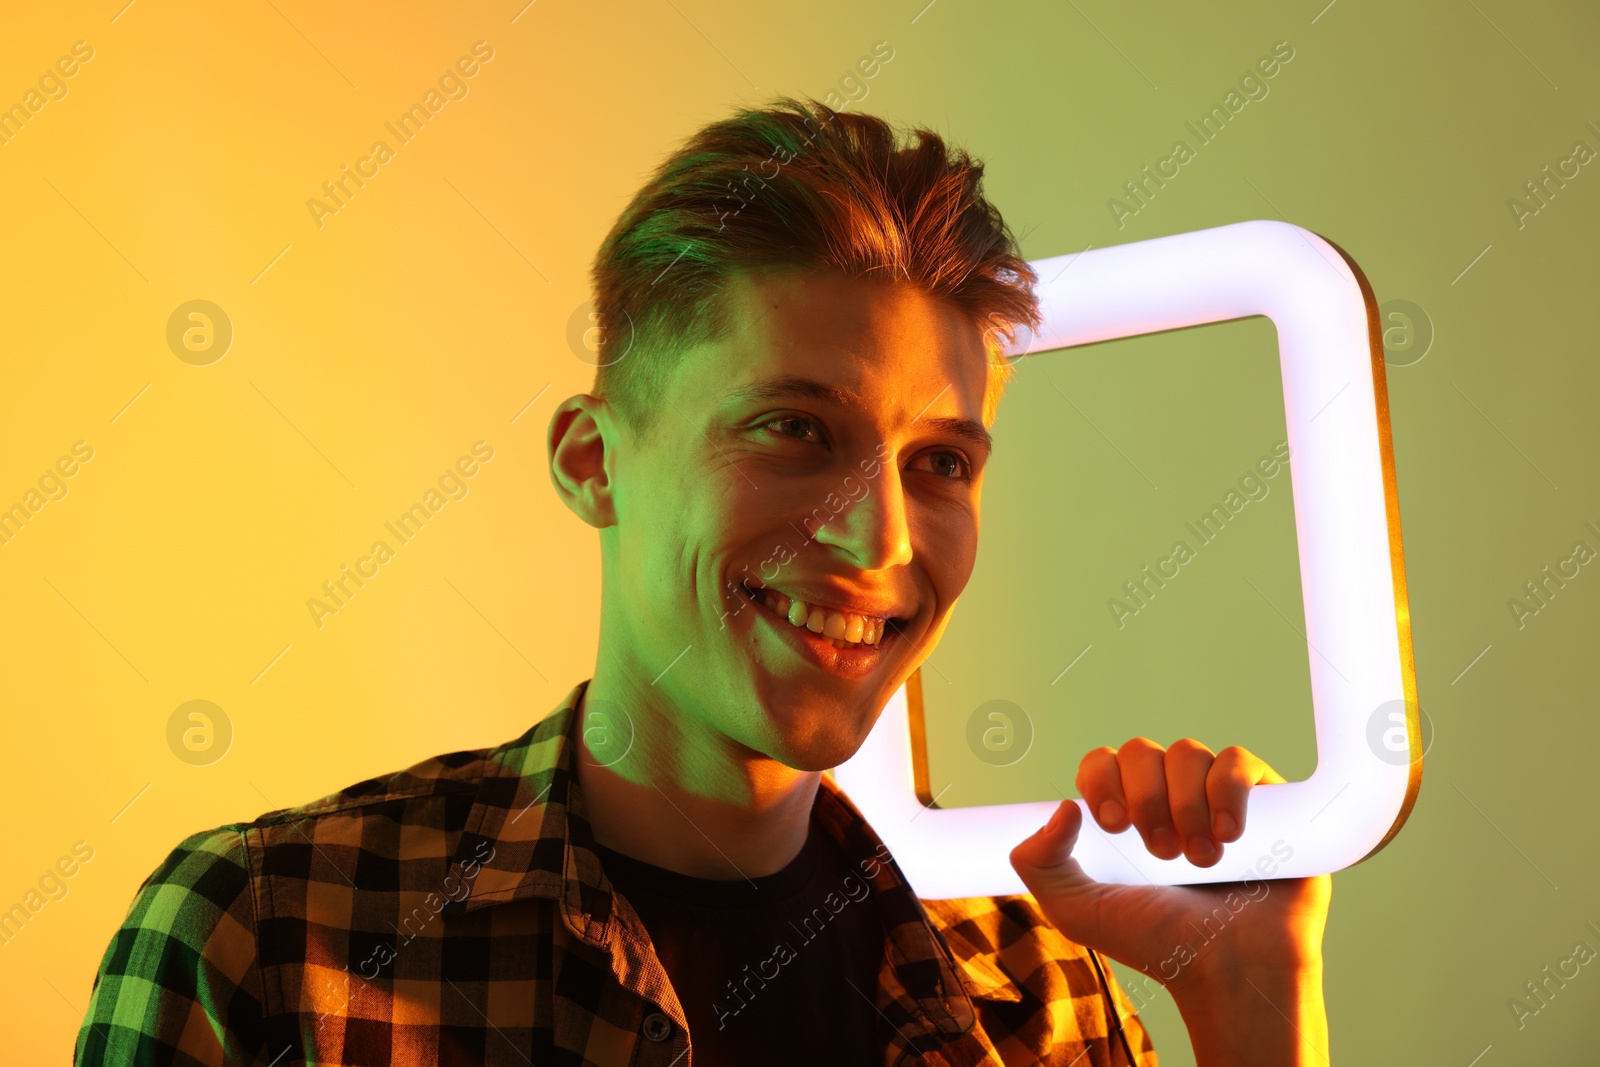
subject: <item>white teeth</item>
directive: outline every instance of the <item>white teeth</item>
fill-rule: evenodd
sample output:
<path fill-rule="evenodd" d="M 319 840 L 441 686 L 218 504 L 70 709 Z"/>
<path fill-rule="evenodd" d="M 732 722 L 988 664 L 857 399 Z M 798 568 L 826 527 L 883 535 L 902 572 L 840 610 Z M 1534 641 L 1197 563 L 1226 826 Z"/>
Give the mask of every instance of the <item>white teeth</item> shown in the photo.
<path fill-rule="evenodd" d="M 836 648 L 845 648 L 854 645 L 877 645 L 881 641 L 885 620 L 813 606 L 770 589 L 762 589 L 760 595 L 761 602 L 778 615 L 787 619 L 792 626 L 802 626 L 824 637 Z"/>

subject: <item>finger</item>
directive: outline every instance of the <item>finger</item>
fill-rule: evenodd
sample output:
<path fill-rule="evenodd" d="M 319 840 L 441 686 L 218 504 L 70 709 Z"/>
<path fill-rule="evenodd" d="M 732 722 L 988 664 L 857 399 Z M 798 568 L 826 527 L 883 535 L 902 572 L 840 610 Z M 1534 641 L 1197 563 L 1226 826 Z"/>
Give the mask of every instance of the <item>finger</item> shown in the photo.
<path fill-rule="evenodd" d="M 1124 794 L 1116 750 L 1103 746 L 1086 754 L 1081 762 L 1076 781 L 1076 787 L 1101 828 L 1110 833 L 1120 833 L 1129 826 L 1127 801 Z"/>
<path fill-rule="evenodd" d="M 1229 746 L 1217 755 L 1206 778 L 1206 793 L 1211 811 L 1212 832 L 1219 842 L 1235 841 L 1243 834 L 1246 820 L 1248 792 L 1257 784 L 1283 784 L 1285 780 L 1267 764 L 1248 750 L 1238 746 Z"/>
<path fill-rule="evenodd" d="M 1221 849 L 1212 836 L 1211 813 L 1207 790 L 1208 774 L 1216 758 L 1209 748 L 1192 738 L 1183 738 L 1166 749 L 1164 760 L 1170 810 L 1185 855 L 1191 863 L 1204 868 L 1220 860 Z"/>
<path fill-rule="evenodd" d="M 1033 893 L 1035 887 L 1059 890 L 1085 881 L 1087 877 L 1071 855 L 1082 825 L 1082 817 L 1076 802 L 1064 799 L 1046 824 L 1012 849 L 1009 858 L 1013 867 Z"/>
<path fill-rule="evenodd" d="M 1071 852 L 1084 822 L 1078 804 L 1066 799 L 1059 807 L 1049 823 L 1012 849 L 1009 856 L 1011 865 L 1027 889 L 1047 911 L 1053 924 L 1067 936 L 1081 944 L 1097 944 L 1105 936 L 1100 924 L 1103 911 L 1096 903 L 1108 889 L 1085 874 Z"/>
<path fill-rule="evenodd" d="M 1124 791 L 1133 822 L 1151 853 L 1163 859 L 1175 859 L 1181 852 L 1181 843 L 1175 830 L 1169 805 L 1163 747 L 1142 736 L 1125 743 L 1118 752 L 1118 762 Z"/>

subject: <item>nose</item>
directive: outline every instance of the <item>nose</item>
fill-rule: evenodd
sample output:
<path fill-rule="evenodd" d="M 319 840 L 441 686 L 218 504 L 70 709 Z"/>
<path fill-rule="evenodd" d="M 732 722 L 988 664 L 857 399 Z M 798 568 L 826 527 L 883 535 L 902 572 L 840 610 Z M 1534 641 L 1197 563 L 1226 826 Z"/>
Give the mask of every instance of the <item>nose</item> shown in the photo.
<path fill-rule="evenodd" d="M 819 543 L 831 545 L 848 554 L 861 570 L 880 570 L 908 563 L 912 557 L 909 533 L 907 501 L 897 467 L 892 463 L 884 463 L 876 479 L 869 480 L 857 477 L 855 481 L 866 489 L 850 493 L 845 509 L 815 530 L 814 539 Z"/>

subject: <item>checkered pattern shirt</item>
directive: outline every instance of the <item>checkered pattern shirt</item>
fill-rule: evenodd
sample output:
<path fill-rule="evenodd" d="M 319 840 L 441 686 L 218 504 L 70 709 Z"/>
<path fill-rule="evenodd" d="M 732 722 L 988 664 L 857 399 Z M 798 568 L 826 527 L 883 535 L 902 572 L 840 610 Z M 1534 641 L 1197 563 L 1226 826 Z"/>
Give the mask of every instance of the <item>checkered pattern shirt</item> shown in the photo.
<path fill-rule="evenodd" d="M 104 956 L 74 1052 L 78 1065 L 494 1065 L 498 1067 L 690 1067 L 690 1036 L 678 998 L 633 907 L 613 888 L 598 858 L 573 767 L 572 732 L 586 681 L 521 737 L 498 747 L 440 755 L 401 772 L 357 783 L 323 800 L 193 835 L 180 843 L 141 886 Z M 851 862 L 868 871 L 887 940 L 874 999 L 890 1037 L 882 1061 L 891 1064 L 1107 1066 L 1130 1063 L 1123 1042 L 1141 1067 L 1158 1065 L 1146 1031 L 1103 958 L 1059 934 L 1028 895 L 920 902 L 894 862 L 863 862 L 888 852 L 852 803 L 825 774 L 814 813 Z"/>

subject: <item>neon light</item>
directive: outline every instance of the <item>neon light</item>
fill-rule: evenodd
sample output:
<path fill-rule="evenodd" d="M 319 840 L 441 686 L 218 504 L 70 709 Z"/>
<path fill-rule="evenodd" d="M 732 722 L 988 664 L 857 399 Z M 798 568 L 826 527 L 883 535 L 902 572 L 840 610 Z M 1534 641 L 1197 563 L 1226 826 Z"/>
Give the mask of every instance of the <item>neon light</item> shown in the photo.
<path fill-rule="evenodd" d="M 1278 335 L 1318 757 L 1317 769 L 1307 780 L 1253 788 L 1245 832 L 1210 869 L 1150 855 L 1134 828 L 1112 836 L 1101 831 L 1078 798 L 1085 820 L 1073 855 L 1092 878 L 1109 883 L 1170 885 L 1323 874 L 1352 865 L 1376 852 L 1401 829 L 1421 784 L 1422 751 L 1379 320 L 1371 290 L 1356 264 L 1331 242 L 1293 224 L 1258 220 L 1036 261 L 1044 324 L 1038 335 L 1008 352 L 1018 355 L 1257 315 L 1272 319 Z M 883 838 L 920 897 L 934 899 L 1026 893 L 1008 860 L 1009 849 L 1040 827 L 1057 805 L 1053 801 L 943 810 L 920 803 L 914 789 L 912 723 L 907 687 L 894 694 L 859 753 L 835 770 L 835 778 Z M 1254 865 L 1282 840 L 1294 853 L 1269 875 Z M 1369 729 L 1387 706 L 1388 751 L 1369 742 Z"/>

